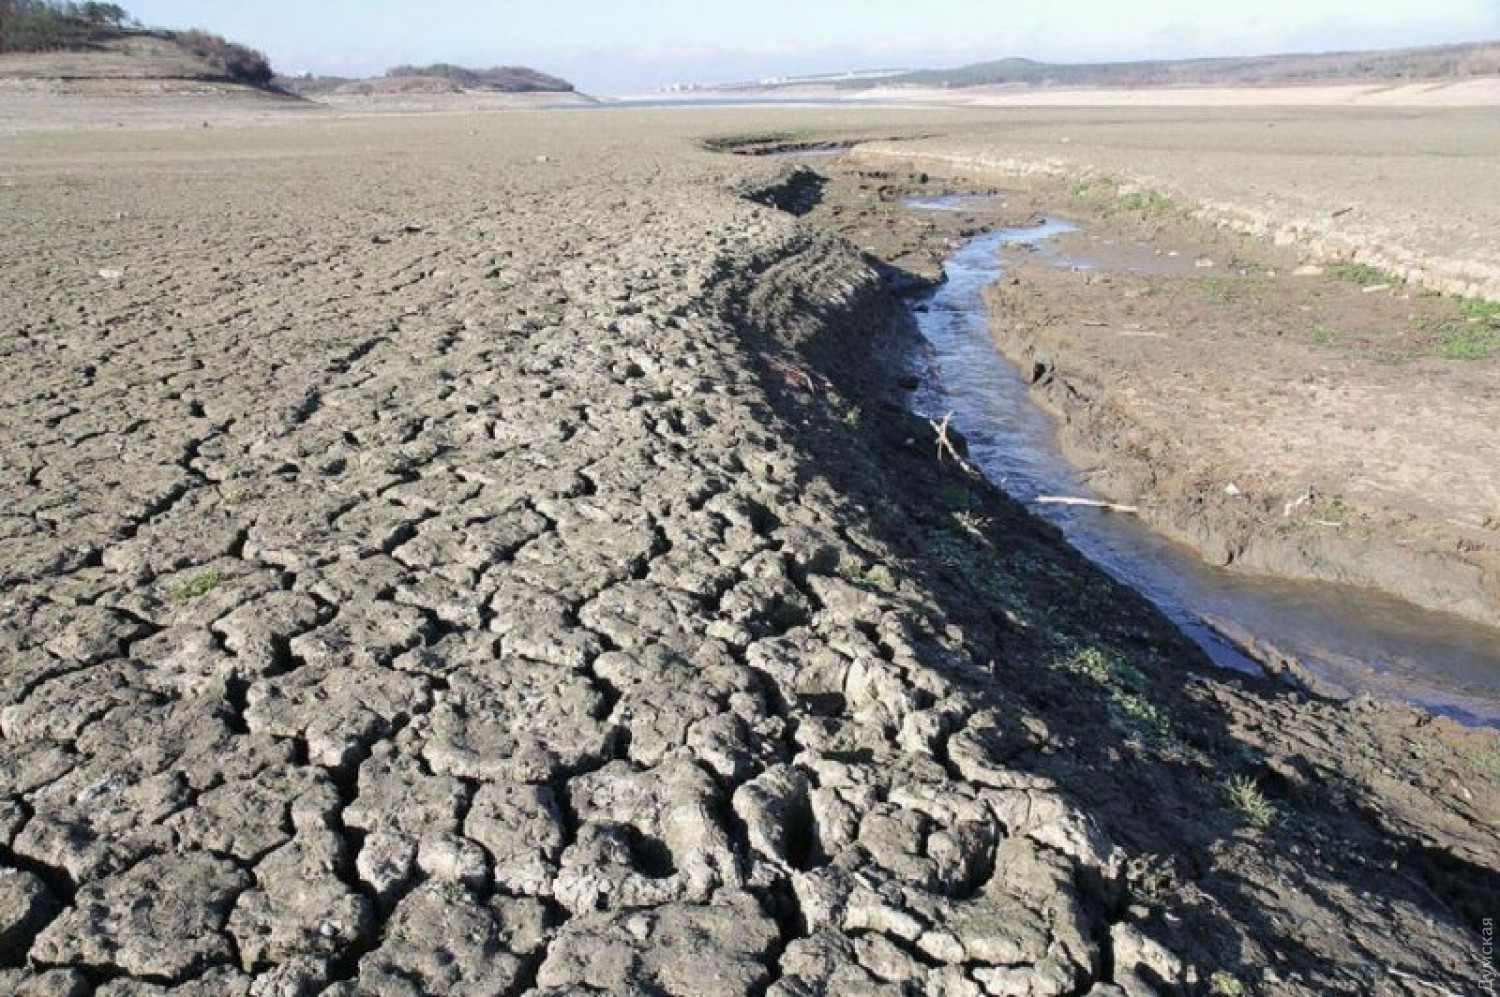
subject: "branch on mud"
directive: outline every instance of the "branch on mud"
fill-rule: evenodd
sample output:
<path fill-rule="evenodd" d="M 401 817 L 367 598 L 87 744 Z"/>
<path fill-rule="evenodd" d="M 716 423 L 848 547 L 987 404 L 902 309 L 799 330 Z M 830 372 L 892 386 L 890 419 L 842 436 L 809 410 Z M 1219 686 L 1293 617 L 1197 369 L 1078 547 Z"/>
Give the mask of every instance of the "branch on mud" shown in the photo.
<path fill-rule="evenodd" d="M 1055 496 L 1039 496 L 1034 500 L 1036 504 L 1095 508 L 1123 514 L 1140 515 L 1140 507 L 1112 503 L 1105 501 L 1077 497 Z"/>

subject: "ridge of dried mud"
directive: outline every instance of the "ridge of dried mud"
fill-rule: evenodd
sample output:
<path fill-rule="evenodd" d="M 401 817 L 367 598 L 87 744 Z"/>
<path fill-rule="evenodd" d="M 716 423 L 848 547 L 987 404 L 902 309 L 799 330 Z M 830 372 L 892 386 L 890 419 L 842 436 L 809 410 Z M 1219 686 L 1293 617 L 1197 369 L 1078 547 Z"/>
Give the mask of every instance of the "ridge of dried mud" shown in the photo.
<path fill-rule="evenodd" d="M 930 431 L 883 398 L 881 337 L 900 337 L 900 306 L 875 268 L 848 243 L 742 193 L 783 200 L 774 170 L 691 151 L 718 119 L 685 117 L 644 140 L 639 118 L 356 122 L 312 145 L 295 126 L 216 135 L 40 138 L 6 159 L 0 555 L 0 988 L 19 994 L 1119 994 L 1243 985 L 1266 993 L 1460 990 L 1479 980 L 1477 923 L 1497 891 L 1494 784 L 1481 775 L 1485 741 L 1415 711 L 1319 701 L 1264 683 L 1215 676 L 1143 601 L 1092 570 L 1049 529 L 935 452 Z M 1282 818 L 1252 829 L 1224 802 L 1228 775 L 1257 779 Z"/>

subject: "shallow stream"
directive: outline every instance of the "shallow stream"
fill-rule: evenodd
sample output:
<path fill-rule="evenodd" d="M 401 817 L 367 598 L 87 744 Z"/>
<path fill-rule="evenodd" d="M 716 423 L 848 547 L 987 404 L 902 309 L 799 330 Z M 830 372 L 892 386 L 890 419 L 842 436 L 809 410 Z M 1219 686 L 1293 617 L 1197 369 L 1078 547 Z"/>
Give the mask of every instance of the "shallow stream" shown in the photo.
<path fill-rule="evenodd" d="M 996 484 L 1062 529 L 1072 544 L 1116 578 L 1144 593 L 1221 666 L 1253 671 L 1262 669 L 1243 648 L 1260 646 L 1297 660 L 1322 689 L 1408 701 L 1472 724 L 1500 726 L 1500 631 L 1349 586 L 1287 581 L 1230 571 L 1205 564 L 1193 550 L 1162 537 L 1136 518 L 1095 509 L 1036 504 L 1039 495 L 1097 497 L 1061 453 L 1053 419 L 1032 400 L 1027 383 L 992 343 L 982 291 L 1003 271 L 1006 246 L 1035 245 L 1076 228 L 1066 221 L 1048 221 L 1032 227 L 991 231 L 968 241 L 945 262 L 946 283 L 914 303 L 914 316 L 929 347 L 913 408 L 932 419 L 949 413 L 968 441 L 971 461 Z M 910 207 L 932 210 L 970 210 L 976 205 L 964 199 L 924 198 L 907 201 Z M 1091 261 L 1074 257 L 1066 265 L 1089 266 Z"/>

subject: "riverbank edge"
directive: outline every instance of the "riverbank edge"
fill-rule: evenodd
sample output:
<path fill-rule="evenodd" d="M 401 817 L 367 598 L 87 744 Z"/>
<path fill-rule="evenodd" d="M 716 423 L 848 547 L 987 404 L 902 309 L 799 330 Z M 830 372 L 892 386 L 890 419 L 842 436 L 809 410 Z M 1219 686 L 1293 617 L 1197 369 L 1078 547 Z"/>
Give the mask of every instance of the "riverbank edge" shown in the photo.
<path fill-rule="evenodd" d="M 1057 420 L 1064 455 L 1076 466 L 1101 469 L 1090 483 L 1110 500 L 1139 507 L 1142 518 L 1161 534 L 1196 551 L 1206 563 L 1248 573 L 1297 581 L 1334 583 L 1371 589 L 1420 607 L 1491 627 L 1500 627 L 1500 580 L 1490 576 L 1483 567 L 1451 551 L 1423 547 L 1410 536 L 1370 532 L 1357 536 L 1323 532 L 1289 534 L 1234 505 L 1222 493 L 1205 487 L 1164 494 L 1142 484 L 1173 476 L 1189 479 L 1193 468 L 1149 466 L 1129 454 L 1121 441 L 1146 429 L 1138 424 L 1119 425 L 1102 416 L 1096 402 L 1107 387 L 1070 368 L 1067 357 L 1044 351 L 1021 329 L 1000 285 L 986 290 L 992 340 L 1005 357 L 1032 381 L 1032 397 Z M 990 160 L 935 159 L 927 154 L 903 154 L 860 144 L 850 153 L 855 162 L 896 163 L 958 180 L 993 182 L 1054 182 L 1067 175 L 1051 165 L 1008 161 L 1003 167 Z M 1195 212 L 1196 223 L 1213 226 L 1213 220 Z"/>
<path fill-rule="evenodd" d="M 1358 534 L 1332 528 L 1289 530 L 1247 510 L 1219 487 L 1197 481 L 1202 477 L 1190 466 L 1161 466 L 1160 459 L 1169 446 L 1152 447 L 1153 464 L 1132 455 L 1125 439 L 1138 439 L 1146 427 L 1103 414 L 1101 401 L 1109 387 L 1090 376 L 1070 370 L 1068 357 L 1045 350 L 1026 334 L 1003 287 L 991 287 L 984 295 L 990 313 L 990 338 L 1005 358 L 1031 379 L 1030 396 L 1055 419 L 1063 454 L 1073 466 L 1095 468 L 1089 484 L 1112 501 L 1134 507 L 1145 522 L 1162 535 L 1195 551 L 1206 564 L 1245 573 L 1295 581 L 1329 583 L 1370 589 L 1419 607 L 1490 627 L 1500 627 L 1500 599 L 1496 599 L 1497 583 L 1479 566 L 1447 551 L 1409 547 L 1410 539 L 1364 526 Z M 1182 487 L 1152 487 L 1164 479 L 1190 483 Z"/>
<path fill-rule="evenodd" d="M 1495 736 L 1406 703 L 1327 699 L 1276 678 L 1248 676 L 1215 668 L 1139 594 L 1091 565 L 1050 525 L 981 477 L 972 483 L 975 501 L 967 510 L 984 534 L 976 543 L 1001 547 L 1035 542 L 1057 561 L 1046 574 L 1064 603 L 1043 619 L 1044 638 L 1106 629 L 1101 610 L 1146 623 L 1121 661 L 1143 670 L 1140 700 L 1126 689 L 1106 690 L 1105 715 L 1124 705 L 1165 721 L 1172 733 L 1163 741 L 1137 730 L 1126 757 L 1107 762 L 1099 747 L 1121 737 L 1117 715 L 1094 730 L 1097 689 L 1045 664 L 1023 664 L 1011 651 L 1005 621 L 992 630 L 954 613 L 955 632 L 985 633 L 1004 665 L 995 675 L 1035 706 L 1057 740 L 1042 751 L 1023 748 L 1014 760 L 1034 765 L 1100 821 L 1105 833 L 1139 859 L 1138 871 L 1171 869 L 1175 899 L 1143 899 L 1148 884 L 1127 877 L 1141 929 L 1183 941 L 1173 951 L 1194 966 L 1229 937 L 1207 938 L 1204 917 L 1233 919 L 1239 939 L 1260 953 L 1244 966 L 1296 974 L 1306 955 L 1272 966 L 1287 925 L 1271 928 L 1290 907 L 1263 920 L 1286 888 L 1284 863 L 1322 854 L 1349 823 L 1371 821 L 1369 849 L 1422 883 L 1427 896 L 1469 923 L 1478 898 L 1500 869 L 1493 829 L 1480 817 L 1496 789 L 1474 766 Z M 780 387 L 770 392 L 788 424 L 812 425 L 824 438 L 846 432 L 851 443 L 808 453 L 822 467 L 873 461 L 889 491 L 886 514 L 921 518 L 936 505 L 963 446 L 945 463 L 935 453 L 933 428 L 890 397 L 890 386 L 917 331 L 895 328 L 909 305 L 889 283 L 883 295 L 870 289 L 805 319 L 810 335 L 780 330 L 785 314 L 751 323 L 774 337 L 749 341 Z M 1216 784 L 1246 770 L 1282 814 L 1273 830 L 1203 837 L 1200 829 L 1216 824 Z M 897 545 L 897 554 L 912 560 L 895 577 L 934 593 L 933 577 L 905 569 L 935 560 L 938 552 Z M 800 201 L 795 185 L 747 186 L 738 192 L 773 207 Z M 1242 992 L 1302 992 L 1274 974 Z M 1278 888 L 1253 901 L 1225 883 L 1272 883 Z M 1336 875 L 1363 879 L 1366 859 L 1351 852 Z M 951 586 L 972 596 L 983 578 L 961 571 Z M 1381 889 L 1353 902 L 1360 922 L 1378 914 L 1364 907 Z M 1412 937 L 1402 944 L 1410 954 L 1426 949 L 1426 941 Z M 765 285 L 767 275 L 758 271 L 748 282 Z M 878 566 L 863 570 L 875 585 Z"/>

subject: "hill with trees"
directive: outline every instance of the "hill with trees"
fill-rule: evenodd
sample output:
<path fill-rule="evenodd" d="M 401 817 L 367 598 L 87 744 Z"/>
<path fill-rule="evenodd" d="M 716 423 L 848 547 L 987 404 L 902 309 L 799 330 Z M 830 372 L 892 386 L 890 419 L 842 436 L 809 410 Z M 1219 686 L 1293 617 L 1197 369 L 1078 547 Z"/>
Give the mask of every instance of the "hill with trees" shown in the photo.
<path fill-rule="evenodd" d="M 466 90 L 490 90 L 502 92 L 574 92 L 574 84 L 560 78 L 526 67 L 504 66 L 476 69 L 444 63 L 438 63 L 425 66 L 404 65 L 391 68 L 385 73 L 388 78 L 443 78 Z"/>
<path fill-rule="evenodd" d="M 146 29 L 119 4 L 53 0 L 0 0 L 0 77 L 118 79 L 166 78 L 235 83 L 260 88 L 269 88 L 275 75 L 265 54 L 206 31 Z"/>
<path fill-rule="evenodd" d="M 435 63 L 428 65 L 401 65 L 390 68 L 381 76 L 367 79 L 325 76 L 279 77 L 276 82 L 282 88 L 306 97 L 317 97 L 331 94 L 363 95 L 435 94 L 470 92 L 520 94 L 574 94 L 577 88 L 569 81 L 527 67 L 503 66 L 476 69 L 447 63 Z"/>

